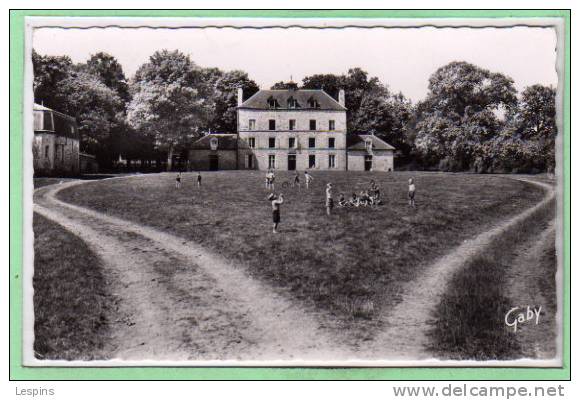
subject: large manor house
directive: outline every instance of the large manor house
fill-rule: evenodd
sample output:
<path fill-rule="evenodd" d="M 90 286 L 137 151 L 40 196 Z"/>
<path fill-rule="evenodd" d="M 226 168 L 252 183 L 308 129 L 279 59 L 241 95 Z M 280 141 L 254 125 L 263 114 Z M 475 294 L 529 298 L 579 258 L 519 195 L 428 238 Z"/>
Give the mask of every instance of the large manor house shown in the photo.
<path fill-rule="evenodd" d="M 196 170 L 228 170 L 239 169 L 262 170 L 304 170 L 309 169 L 324 170 L 393 171 L 394 147 L 373 135 L 348 133 L 344 91 L 341 90 L 337 101 L 322 90 L 291 89 L 285 90 L 260 90 L 244 102 L 242 89 L 238 89 L 237 126 L 237 133 L 210 133 L 195 142 L 189 154 L 190 168 Z"/>

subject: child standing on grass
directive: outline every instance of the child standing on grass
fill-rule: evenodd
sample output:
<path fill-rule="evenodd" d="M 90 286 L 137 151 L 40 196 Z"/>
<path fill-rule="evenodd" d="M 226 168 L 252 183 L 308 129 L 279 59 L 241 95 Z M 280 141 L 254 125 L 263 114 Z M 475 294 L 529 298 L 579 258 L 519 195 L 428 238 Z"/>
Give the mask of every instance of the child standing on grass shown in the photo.
<path fill-rule="evenodd" d="M 410 178 L 408 182 L 408 195 L 409 205 L 415 208 L 415 193 L 416 189 L 413 178 Z"/>
<path fill-rule="evenodd" d="M 178 189 L 181 187 L 181 172 L 178 172 L 176 179 L 175 187 Z"/>
<path fill-rule="evenodd" d="M 306 189 L 308 189 L 311 182 L 314 178 L 307 172 L 309 171 L 305 171 L 305 181 Z"/>
<path fill-rule="evenodd" d="M 333 205 L 332 190 L 332 184 L 328 182 L 326 190 L 326 212 L 328 216 L 330 216 L 334 203 Z"/>
<path fill-rule="evenodd" d="M 299 189 L 300 187 L 300 180 L 299 175 L 297 170 L 295 173 L 295 174 L 293 182 L 293 187 L 298 186 Z"/>
<path fill-rule="evenodd" d="M 198 170 L 197 179 L 197 184 L 198 188 L 201 188 L 202 178 L 200 173 Z"/>
<path fill-rule="evenodd" d="M 268 200 L 271 201 L 272 208 L 273 224 L 273 232 L 274 234 L 278 233 L 277 229 L 281 219 L 280 216 L 280 205 L 284 202 L 283 195 L 281 194 L 277 197 L 272 193 L 268 196 Z"/>

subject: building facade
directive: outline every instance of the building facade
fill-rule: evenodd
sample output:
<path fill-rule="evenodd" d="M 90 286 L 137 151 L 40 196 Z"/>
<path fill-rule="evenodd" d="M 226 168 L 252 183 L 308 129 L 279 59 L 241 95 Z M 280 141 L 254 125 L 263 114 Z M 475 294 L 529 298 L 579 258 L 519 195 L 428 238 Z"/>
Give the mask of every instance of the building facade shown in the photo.
<path fill-rule="evenodd" d="M 344 105 L 344 91 L 338 103 L 322 90 L 262 90 L 242 103 L 242 93 L 239 89 L 238 98 L 239 169 L 271 169 L 287 170 L 324 169 L 346 170 L 346 109 Z"/>
<path fill-rule="evenodd" d="M 189 153 L 189 169 L 197 171 L 228 170 L 233 170 L 238 169 L 238 134 L 219 134 L 209 134 L 197 140 L 193 145 Z"/>
<path fill-rule="evenodd" d="M 322 90 L 291 89 L 287 90 L 260 90 L 244 102 L 242 88 L 238 91 L 237 134 L 209 134 L 194 143 L 189 155 L 190 169 L 203 170 L 219 169 L 262 170 L 358 170 L 393 171 L 394 147 L 372 135 L 348 134 L 344 91 L 340 90 L 338 102 Z"/>
<path fill-rule="evenodd" d="M 34 104 L 33 113 L 34 136 L 33 149 L 33 156 L 34 174 L 37 176 L 62 176 L 77 175 L 79 172 L 79 132 L 74 118 L 38 104 Z"/>

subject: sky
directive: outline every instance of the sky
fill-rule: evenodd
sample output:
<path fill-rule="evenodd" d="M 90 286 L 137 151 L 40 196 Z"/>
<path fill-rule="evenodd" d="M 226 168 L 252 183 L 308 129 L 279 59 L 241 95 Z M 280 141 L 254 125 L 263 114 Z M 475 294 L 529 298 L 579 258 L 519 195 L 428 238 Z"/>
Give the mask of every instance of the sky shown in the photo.
<path fill-rule="evenodd" d="M 194 29 L 126 29 L 120 28 L 66 29 L 50 27 L 34 29 L 33 46 L 38 53 L 45 55 L 68 55 L 75 62 L 85 62 L 92 54 L 102 51 L 117 57 L 128 78 L 157 50 L 165 49 L 172 50 L 177 49 L 189 55 L 194 62 L 203 67 L 217 67 L 223 70 L 243 69 L 264 90 L 276 82 L 292 80 L 299 83 L 306 76 L 319 73 L 344 74 L 350 68 L 359 67 L 378 78 L 394 92 L 401 92 L 415 103 L 427 95 L 429 76 L 438 68 L 452 61 L 466 61 L 495 72 L 503 73 L 514 79 L 517 91 L 522 91 L 525 87 L 536 83 L 557 86 L 558 78 L 556 70 L 556 32 L 550 28 L 517 27 L 506 29 L 435 28 L 431 27 L 399 29 L 372 28 L 318 29 L 289 28 L 249 29 L 216 28 Z"/>

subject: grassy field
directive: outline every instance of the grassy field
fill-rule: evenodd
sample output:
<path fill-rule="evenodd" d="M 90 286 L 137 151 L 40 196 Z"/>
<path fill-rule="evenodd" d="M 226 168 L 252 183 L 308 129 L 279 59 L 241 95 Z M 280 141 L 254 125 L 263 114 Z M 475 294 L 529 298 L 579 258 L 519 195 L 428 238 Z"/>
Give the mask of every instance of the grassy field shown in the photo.
<path fill-rule="evenodd" d="M 555 204 L 553 200 L 535 212 L 532 217 L 520 222 L 493 241 L 487 250 L 475 258 L 453 277 L 446 293 L 437 308 L 435 315 L 436 324 L 430 333 L 433 340 L 432 350 L 442 358 L 480 360 L 498 360 L 520 358 L 523 353 L 513 331 L 505 326 L 504 319 L 506 312 L 516 305 L 506 296 L 508 279 L 506 275 L 515 256 L 513 252 L 514 247 L 523 244 L 540 235 L 542 231 L 554 217 Z M 548 247 L 554 250 L 543 254 L 540 261 L 544 275 L 537 278 L 541 281 L 539 286 L 551 310 L 556 310 L 556 281 L 555 277 L 556 267 L 555 247 Z"/>
<path fill-rule="evenodd" d="M 175 174 L 149 175 L 117 180 L 101 181 L 64 190 L 58 195 L 64 200 L 128 219 L 199 242 L 230 259 L 247 267 L 251 274 L 285 291 L 292 297 L 330 313 L 346 324 L 354 324 L 367 330 L 380 323 L 376 317 L 381 310 L 398 302 L 402 285 L 416 277 L 426 265 L 466 239 L 486 229 L 496 221 L 518 213 L 540 200 L 544 192 L 528 184 L 497 176 L 425 173 L 367 173 L 313 172 L 314 182 L 309 190 L 288 189 L 280 190 L 280 183 L 291 179 L 292 173 L 277 173 L 277 192 L 283 191 L 285 196 L 279 235 L 271 235 L 271 206 L 266 200 L 268 192 L 264 186 L 264 172 L 231 172 L 203 173 L 203 187 L 199 190 L 194 184 L 195 174 L 184 174 L 182 189 L 174 189 Z M 327 182 L 333 182 L 335 197 L 342 191 L 347 195 L 368 187 L 369 179 L 375 179 L 380 187 L 385 204 L 376 208 L 336 209 L 331 217 L 325 216 L 324 189 Z M 406 197 L 407 179 L 415 176 L 417 188 L 417 209 L 409 208 Z"/>
<path fill-rule="evenodd" d="M 35 334 L 34 350 L 38 359 L 90 360 L 102 358 L 109 331 L 109 322 L 107 318 L 113 314 L 109 311 L 113 307 L 111 297 L 106 295 L 107 285 L 101 271 L 99 261 L 83 241 L 44 217 L 34 214 L 35 257 L 34 264 L 35 271 L 33 281 L 34 290 Z"/>

